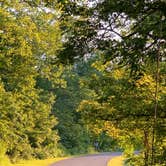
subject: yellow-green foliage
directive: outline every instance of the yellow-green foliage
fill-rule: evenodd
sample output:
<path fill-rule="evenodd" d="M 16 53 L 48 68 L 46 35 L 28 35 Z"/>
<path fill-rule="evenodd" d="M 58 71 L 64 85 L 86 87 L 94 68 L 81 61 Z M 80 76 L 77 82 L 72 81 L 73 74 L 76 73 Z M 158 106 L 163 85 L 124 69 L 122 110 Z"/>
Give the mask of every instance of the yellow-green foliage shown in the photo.
<path fill-rule="evenodd" d="M 107 166 L 123 166 L 123 162 L 124 158 L 121 156 L 117 156 L 119 157 L 116 157 L 112 159 L 108 162 Z"/>
<path fill-rule="evenodd" d="M 53 163 L 63 159 L 65 158 L 53 158 L 53 159 L 39 160 L 26 160 L 28 161 L 25 160 L 20 162 L 16 164 L 10 165 L 13 166 L 48 166 Z"/>
<path fill-rule="evenodd" d="M 58 133 L 54 130 L 54 126 L 58 123 L 55 117 L 50 115 L 51 113 L 51 108 L 54 102 L 54 95 L 49 92 L 45 92 L 43 87 L 36 83 L 40 79 L 52 81 L 52 87 L 55 87 L 60 84 L 64 84 L 62 80 L 57 78 L 62 73 L 57 71 L 63 68 L 49 63 L 54 59 L 61 47 L 61 34 L 59 24 L 56 20 L 56 14 L 53 12 L 46 12 L 45 10 L 41 10 L 37 7 L 33 7 L 27 2 L 21 2 L 17 0 L 9 0 L 0 2 L 0 60 L 0 72 L 1 70 L 0 79 L 0 134 L 1 138 L 6 144 L 6 150 L 13 163 L 20 159 L 29 159 L 33 154 L 33 157 L 42 159 L 50 157 L 57 157 L 57 143 L 59 139 Z M 53 6 L 51 9 L 55 10 Z M 44 54 L 44 60 L 42 57 Z"/>

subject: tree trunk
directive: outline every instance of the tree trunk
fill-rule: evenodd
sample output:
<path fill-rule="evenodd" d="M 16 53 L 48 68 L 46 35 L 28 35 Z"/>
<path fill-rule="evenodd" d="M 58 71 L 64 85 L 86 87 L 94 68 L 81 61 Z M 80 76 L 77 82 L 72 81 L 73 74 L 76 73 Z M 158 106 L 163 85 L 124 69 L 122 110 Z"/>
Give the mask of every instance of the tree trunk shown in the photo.
<path fill-rule="evenodd" d="M 144 155 L 144 166 L 148 166 L 149 161 L 149 157 L 150 147 L 148 138 L 149 134 L 148 130 L 144 129 L 144 150 L 145 148 Z"/>

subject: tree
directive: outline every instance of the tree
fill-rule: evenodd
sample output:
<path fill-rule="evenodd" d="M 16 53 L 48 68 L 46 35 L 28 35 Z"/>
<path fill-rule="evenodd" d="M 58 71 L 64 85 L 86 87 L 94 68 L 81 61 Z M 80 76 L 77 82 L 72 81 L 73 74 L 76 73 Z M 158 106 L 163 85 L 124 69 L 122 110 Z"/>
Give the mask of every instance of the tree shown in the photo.
<path fill-rule="evenodd" d="M 51 65 L 56 58 L 56 55 L 61 48 L 61 33 L 57 19 L 57 13 L 56 8 L 46 8 L 46 4 L 34 6 L 33 5 L 23 1 L 5 1 L 0 3 L 0 16 L 1 20 L 0 25 L 0 72 L 0 113 L 1 111 L 0 120 L 0 139 L 6 142 L 7 153 L 12 160 L 14 161 L 20 158 L 27 158 L 32 157 L 43 158 L 56 155 L 57 144 L 59 137 L 56 130 L 53 129 L 57 122 L 56 118 L 51 114 L 51 110 L 54 100 L 53 94 L 46 92 L 41 88 L 36 86 L 36 81 L 38 77 L 52 80 L 52 84 L 56 86 L 61 83 L 55 80 L 59 77 L 56 64 Z"/>
<path fill-rule="evenodd" d="M 85 90 L 80 87 L 80 79 L 81 75 L 80 72 L 84 73 L 84 71 L 82 70 L 78 70 L 78 66 L 80 66 L 79 62 L 72 66 L 66 66 L 65 71 L 64 69 L 63 77 L 66 82 L 66 87 L 63 87 L 59 88 L 55 91 L 56 97 L 56 101 L 53 107 L 53 111 L 59 122 L 56 128 L 58 131 L 59 135 L 61 139 L 60 140 L 61 144 L 65 147 L 66 151 L 66 153 L 73 154 L 88 153 L 90 149 L 91 145 L 92 146 L 90 138 L 90 134 L 88 133 L 86 125 L 82 122 L 81 123 L 81 118 L 80 113 L 76 112 L 78 106 L 82 99 L 87 97 Z"/>
<path fill-rule="evenodd" d="M 128 160 L 129 163 L 133 162 L 145 165 L 151 165 L 151 152 L 152 138 L 154 101 L 155 95 L 155 81 L 151 66 L 147 67 L 147 71 L 141 75 L 136 79 L 129 76 L 130 71 L 126 68 L 120 68 L 116 65 L 110 63 L 100 66 L 102 63 L 101 61 L 97 62 L 93 65 L 104 74 L 94 77 L 90 77 L 86 83 L 86 84 L 90 89 L 95 91 L 97 97 L 89 100 L 83 100 L 80 105 L 78 110 L 80 111 L 84 120 L 92 126 L 93 130 L 100 132 L 105 131 L 115 139 L 119 140 L 119 144 L 125 151 L 128 157 L 132 157 L 131 152 L 137 149 L 142 149 L 144 156 L 138 160 L 134 157 L 132 160 Z M 164 129 L 163 127 L 165 116 L 163 110 L 162 103 L 158 108 L 158 118 L 157 127 L 158 125 L 157 133 L 158 133 L 156 137 L 160 139 L 156 140 L 157 143 L 156 148 L 157 150 L 160 146 L 160 155 L 155 156 L 156 162 L 162 164 L 165 151 L 164 150 L 164 138 L 161 133 L 162 133 Z M 164 86 L 160 85 L 159 103 L 163 101 L 162 97 L 165 93 Z M 160 132 L 160 136 L 158 135 Z"/>
<path fill-rule="evenodd" d="M 68 8 L 65 4 L 64 9 L 72 16 L 68 18 L 74 19 L 73 26 L 68 41 L 67 39 L 65 50 L 70 50 L 71 60 L 76 55 L 79 57 L 84 56 L 88 53 L 93 53 L 100 50 L 104 56 L 103 64 L 106 64 L 110 62 L 118 62 L 119 66 L 125 66 L 130 69 L 130 75 L 133 76 L 135 81 L 146 75 L 149 77 L 149 73 L 147 74 L 147 67 L 153 63 L 156 63 L 155 72 L 150 74 L 150 75 L 155 83 L 155 98 L 153 98 L 153 111 L 151 111 L 151 119 L 153 119 L 151 137 L 152 141 L 151 146 L 151 165 L 162 161 L 157 159 L 154 147 L 157 148 L 157 122 L 157 114 L 160 114 L 161 103 L 159 100 L 158 85 L 160 85 L 160 63 L 164 63 L 165 53 L 165 25 L 166 27 L 165 20 L 166 15 L 165 10 L 166 5 L 165 1 L 155 0 L 157 1 L 127 1 L 129 2 L 123 1 L 106 0 L 102 1 L 93 1 L 93 5 L 88 5 L 84 3 L 73 3 L 70 1 L 66 2 L 70 4 Z M 72 7 L 73 5 L 77 6 L 76 11 Z M 83 8 L 82 12 L 78 11 L 79 8 Z M 77 52 L 79 54 L 73 54 Z M 140 116 L 145 117 L 140 114 Z M 164 123 L 161 119 L 162 123 Z"/>

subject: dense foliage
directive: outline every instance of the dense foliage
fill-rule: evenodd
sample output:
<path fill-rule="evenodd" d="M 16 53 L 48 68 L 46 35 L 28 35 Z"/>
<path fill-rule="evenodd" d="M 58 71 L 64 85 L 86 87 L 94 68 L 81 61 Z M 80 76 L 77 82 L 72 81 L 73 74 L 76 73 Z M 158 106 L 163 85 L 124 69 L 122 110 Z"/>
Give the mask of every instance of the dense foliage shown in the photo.
<path fill-rule="evenodd" d="M 90 58 L 87 62 L 83 60 L 75 63 L 74 66 L 67 66 L 62 75 L 64 81 L 65 79 L 67 84 L 65 88 L 63 87 L 59 88 L 55 91 L 56 99 L 55 103 L 53 107 L 53 111 L 55 115 L 58 119 L 58 124 L 56 128 L 59 132 L 60 142 L 65 148 L 66 153 L 72 154 L 87 153 L 91 153 L 95 151 L 95 150 L 102 151 L 108 151 L 116 147 L 116 143 L 111 138 L 111 137 L 103 133 L 99 134 L 94 133 L 93 129 L 89 125 L 89 124 L 83 121 L 81 115 L 77 110 L 80 103 L 83 99 L 90 99 L 94 96 L 94 92 L 90 89 L 85 86 L 84 85 L 85 80 L 89 78 L 89 76 L 95 73 L 100 73 L 90 65 L 94 62 L 94 58 Z M 97 150 L 94 143 L 97 142 L 98 146 Z"/>
<path fill-rule="evenodd" d="M 39 8 L 33 7 L 26 3 L 17 1 L 5 1 L 0 3 L 0 78 L 0 138 L 2 142 L 5 142 L 6 149 L 6 153 L 11 157 L 13 161 L 19 158 L 28 158 L 32 156 L 40 158 L 56 155 L 56 147 L 59 137 L 56 130 L 52 130 L 52 129 L 58 121 L 51 114 L 51 110 L 54 100 L 54 96 L 43 89 L 36 86 L 37 77 L 48 79 L 52 79 L 54 84 L 60 84 L 56 81 L 58 72 L 54 65 L 50 65 L 51 59 L 55 59 L 56 54 L 61 48 L 61 33 L 59 27 L 59 23 L 54 21 L 56 17 L 55 11 L 49 12 L 42 6 Z"/>
<path fill-rule="evenodd" d="M 7 154 L 12 161 L 20 159 L 53 157 L 65 153 L 69 154 L 88 153 L 95 150 L 104 151 L 123 149 L 128 159 L 126 163 L 130 165 L 143 165 L 147 166 L 158 165 L 164 165 L 164 158 L 166 154 L 166 139 L 165 130 L 166 117 L 165 106 L 166 91 L 165 87 L 166 71 L 165 59 L 166 33 L 166 0 L 132 0 L 128 1 L 112 0 L 75 1 L 69 0 L 59 1 L 51 0 L 47 1 L 43 0 L 30 1 L 18 0 L 6 0 L 0 2 L 0 148 L 0 162 Z M 140 149 L 139 155 L 135 156 L 133 152 Z"/>
<path fill-rule="evenodd" d="M 64 49 L 63 54 L 67 53 L 67 49 L 71 53 L 69 59 L 79 58 L 83 56 L 88 56 L 95 53 L 100 55 L 103 58 L 95 65 L 103 74 L 99 77 L 93 77 L 88 79 L 89 85 L 89 89 L 95 89 L 98 99 L 83 100 L 78 110 L 82 113 L 85 120 L 89 119 L 88 123 L 91 123 L 93 127 L 99 122 L 99 127 L 105 130 L 105 127 L 100 124 L 111 123 L 108 130 L 113 129 L 120 130 L 124 136 L 121 141 L 127 148 L 129 141 L 132 145 L 138 143 L 144 147 L 142 151 L 144 155 L 137 161 L 140 165 L 163 165 L 165 154 L 165 119 L 166 117 L 164 99 L 165 101 L 165 50 L 166 40 L 165 31 L 166 15 L 165 11 L 166 3 L 164 0 L 144 1 L 122 1 L 106 0 L 100 1 L 94 0 L 80 4 L 73 2 L 65 1 L 64 9 L 68 15 L 67 19 L 71 19 L 73 23 L 73 27 L 69 27 L 70 33 Z M 120 79 L 112 75 L 114 73 L 122 73 Z M 127 135 L 124 133 L 131 133 L 131 136 Z M 133 160 L 129 160 L 130 165 Z M 136 162 L 135 158 L 132 159 Z M 129 126 L 128 122 L 131 122 Z"/>

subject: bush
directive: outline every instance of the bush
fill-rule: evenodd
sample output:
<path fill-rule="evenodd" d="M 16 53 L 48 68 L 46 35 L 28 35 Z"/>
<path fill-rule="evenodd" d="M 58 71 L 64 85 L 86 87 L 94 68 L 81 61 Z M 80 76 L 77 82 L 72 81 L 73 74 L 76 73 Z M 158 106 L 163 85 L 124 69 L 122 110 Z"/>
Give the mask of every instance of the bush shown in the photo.
<path fill-rule="evenodd" d="M 37 159 L 45 159 L 59 157 L 64 157 L 66 155 L 64 151 L 65 151 L 63 146 L 58 144 L 58 145 L 55 146 L 53 143 L 52 145 L 50 144 L 49 146 L 45 147 L 43 147 L 35 149 L 34 153 L 35 155 L 33 156 Z"/>

